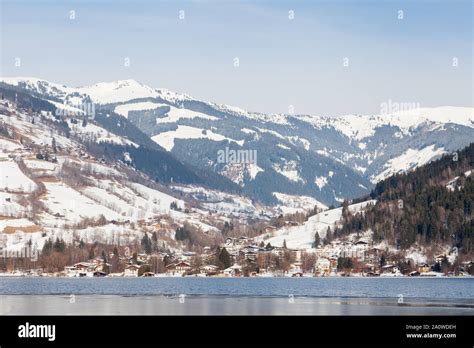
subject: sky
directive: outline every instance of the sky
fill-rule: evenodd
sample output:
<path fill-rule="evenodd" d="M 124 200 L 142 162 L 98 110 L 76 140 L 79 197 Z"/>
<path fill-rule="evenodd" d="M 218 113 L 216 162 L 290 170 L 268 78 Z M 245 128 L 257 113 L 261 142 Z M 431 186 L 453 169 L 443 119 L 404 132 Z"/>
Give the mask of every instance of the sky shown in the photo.
<path fill-rule="evenodd" d="M 0 75 L 4 77 L 21 76 L 37 77 L 72 86 L 90 85 L 99 82 L 131 78 L 148 85 L 188 94 L 198 99 L 237 106 L 247 110 L 269 113 L 287 113 L 291 110 L 298 114 L 329 115 L 380 113 L 381 103 L 418 103 L 423 107 L 447 105 L 473 107 L 473 0 L 354 1 L 350 0 L 317 1 L 279 0 L 241 1 L 212 0 L 190 1 L 84 1 L 0 0 L 1 22 L 0 46 L 1 50 Z"/>

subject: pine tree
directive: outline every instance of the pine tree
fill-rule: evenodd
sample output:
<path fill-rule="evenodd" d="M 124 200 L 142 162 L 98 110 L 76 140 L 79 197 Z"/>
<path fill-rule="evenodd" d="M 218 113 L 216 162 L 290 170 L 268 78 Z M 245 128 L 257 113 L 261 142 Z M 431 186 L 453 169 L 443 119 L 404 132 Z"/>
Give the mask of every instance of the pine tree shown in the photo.
<path fill-rule="evenodd" d="M 146 254 L 151 254 L 152 250 L 152 244 L 150 238 L 149 238 L 147 233 L 145 231 L 145 234 L 141 241 L 141 245 L 144 250 Z"/>
<path fill-rule="evenodd" d="M 42 250 L 42 255 L 50 255 L 51 252 L 53 248 L 53 244 L 51 240 L 52 239 L 48 239 L 44 244 Z"/>
<path fill-rule="evenodd" d="M 52 149 L 54 153 L 57 153 L 57 150 L 56 141 L 54 137 L 52 139 Z"/>
<path fill-rule="evenodd" d="M 65 248 L 65 244 L 64 240 L 57 238 L 56 239 L 54 243 L 53 248 L 55 252 L 64 252 Z"/>
<path fill-rule="evenodd" d="M 89 259 L 93 259 L 95 258 L 94 247 L 92 246 L 89 252 Z"/>
<path fill-rule="evenodd" d="M 152 235 L 152 239 L 151 237 L 152 243 L 152 249 L 155 253 L 156 252 L 159 250 L 158 242 L 158 239 L 156 231 L 154 231 Z"/>
<path fill-rule="evenodd" d="M 286 239 L 284 239 L 283 244 L 283 248 L 286 249 L 287 249 Z"/>
<path fill-rule="evenodd" d="M 313 242 L 313 247 L 316 248 L 320 245 L 321 242 L 320 237 L 318 232 L 316 232 L 315 235 L 314 244 Z"/>
<path fill-rule="evenodd" d="M 230 255 L 227 251 L 225 247 L 220 250 L 219 256 L 219 260 L 222 265 L 223 269 L 229 268 L 231 265 L 231 260 Z"/>

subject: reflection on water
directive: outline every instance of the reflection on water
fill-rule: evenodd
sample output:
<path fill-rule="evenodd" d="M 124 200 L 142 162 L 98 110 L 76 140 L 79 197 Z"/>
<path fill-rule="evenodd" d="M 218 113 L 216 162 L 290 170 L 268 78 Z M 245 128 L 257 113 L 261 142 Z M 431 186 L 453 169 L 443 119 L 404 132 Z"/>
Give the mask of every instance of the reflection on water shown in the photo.
<path fill-rule="evenodd" d="M 0 302 L 0 315 L 7 315 L 474 315 L 474 305 L 470 300 L 444 301 L 428 301 L 419 299 L 400 304 L 394 299 L 366 298 L 321 298 L 295 297 L 291 302 L 288 298 L 276 297 L 239 297 L 217 296 L 188 296 L 183 299 L 178 296 L 129 296 L 107 295 L 78 295 L 72 304 L 70 296 L 58 295 L 2 295 Z"/>

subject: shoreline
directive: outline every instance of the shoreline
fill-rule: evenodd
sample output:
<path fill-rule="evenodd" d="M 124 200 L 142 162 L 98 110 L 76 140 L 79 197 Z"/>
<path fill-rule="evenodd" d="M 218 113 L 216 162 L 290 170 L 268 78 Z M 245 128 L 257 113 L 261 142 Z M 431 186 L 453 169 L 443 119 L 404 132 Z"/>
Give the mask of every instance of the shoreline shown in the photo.
<path fill-rule="evenodd" d="M 349 278 L 354 279 L 395 279 L 399 278 L 404 279 L 435 279 L 439 278 L 446 279 L 446 278 L 453 279 L 467 279 L 474 278 L 474 275 L 446 275 L 442 274 L 436 275 L 421 275 L 417 276 L 399 275 L 371 276 L 355 275 L 345 276 L 339 275 L 319 276 L 305 275 L 301 277 L 283 276 L 276 275 L 272 276 L 265 275 L 263 276 L 212 276 L 190 275 L 162 275 L 160 274 L 153 276 L 140 277 L 136 276 L 120 276 L 116 275 L 110 276 L 77 276 L 55 275 L 51 274 L 45 275 L 36 275 L 16 274 L 0 273 L 0 278 L 42 278 L 65 279 L 74 279 L 78 278 L 87 279 L 111 278 L 116 279 L 130 279 L 153 278 L 178 279 L 183 278 L 219 279 L 289 279 L 305 279 L 309 278 L 324 279 L 330 278 L 331 279 L 338 279 L 340 278 L 345 279 Z"/>

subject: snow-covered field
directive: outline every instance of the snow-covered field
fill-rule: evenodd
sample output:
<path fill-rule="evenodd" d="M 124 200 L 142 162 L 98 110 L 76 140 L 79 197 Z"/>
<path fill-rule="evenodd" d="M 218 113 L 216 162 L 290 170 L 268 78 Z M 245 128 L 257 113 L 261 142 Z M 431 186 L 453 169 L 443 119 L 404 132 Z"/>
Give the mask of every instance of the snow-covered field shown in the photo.
<path fill-rule="evenodd" d="M 328 227 L 333 228 L 335 224 L 339 221 L 342 215 L 342 207 L 322 212 L 311 217 L 303 224 L 299 226 L 294 226 L 284 227 L 272 233 L 268 233 L 263 235 L 258 238 L 259 241 L 262 240 L 266 243 L 270 242 L 272 246 L 282 246 L 285 240 L 288 248 L 297 249 L 311 249 L 315 238 L 315 233 L 318 232 L 321 239 L 325 237 Z M 351 212 L 358 212 L 369 204 L 375 204 L 375 199 L 360 203 L 348 206 Z"/>
<path fill-rule="evenodd" d="M 277 198 L 280 203 L 278 207 L 279 207 L 284 214 L 292 214 L 298 212 L 312 210 L 316 205 L 320 209 L 327 209 L 327 206 L 313 198 L 314 197 L 304 196 L 290 195 L 277 192 L 273 192 L 274 196 Z"/>
<path fill-rule="evenodd" d="M 0 190 L 10 192 L 32 192 L 36 188 L 36 184 L 28 177 L 21 171 L 17 164 L 13 160 L 4 157 L 0 157 Z"/>
<path fill-rule="evenodd" d="M 131 141 L 123 137 L 121 137 L 109 132 L 103 128 L 97 125 L 93 124 L 89 122 L 84 126 L 81 124 L 74 124 L 69 121 L 69 126 L 72 130 L 73 134 L 85 140 L 94 140 L 98 143 L 103 142 L 111 143 L 121 145 L 133 145 L 137 147 L 137 145 Z"/>
<path fill-rule="evenodd" d="M 56 214 L 60 215 L 62 220 L 65 222 L 75 223 L 79 222 L 84 218 L 98 218 L 102 215 L 109 220 L 121 218 L 119 214 L 103 206 L 96 204 L 96 202 L 70 187 L 58 182 L 59 183 L 45 182 L 47 193 L 43 200 L 43 201 L 52 215 Z"/>
<path fill-rule="evenodd" d="M 14 142 L 6 139 L 0 138 L 0 151 L 9 152 L 16 150 L 22 147 L 21 146 L 21 145 Z"/>

